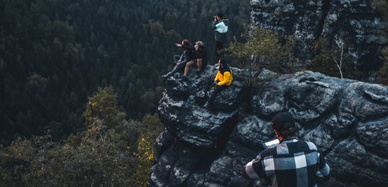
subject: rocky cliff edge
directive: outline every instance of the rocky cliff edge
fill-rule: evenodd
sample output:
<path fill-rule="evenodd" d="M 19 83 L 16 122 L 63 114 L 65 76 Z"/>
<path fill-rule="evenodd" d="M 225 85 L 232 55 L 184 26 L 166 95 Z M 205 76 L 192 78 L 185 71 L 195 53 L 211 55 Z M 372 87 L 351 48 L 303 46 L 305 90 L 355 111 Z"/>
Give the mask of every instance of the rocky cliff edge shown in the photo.
<path fill-rule="evenodd" d="M 206 98 L 204 92 L 206 82 L 214 78 L 216 71 L 213 66 L 209 66 L 201 77 L 190 76 L 188 80 L 183 80 L 179 73 L 166 79 L 166 89 L 160 102 L 159 111 L 159 116 L 166 128 L 157 139 L 157 157 L 155 165 L 151 168 L 150 186 L 210 186 L 214 187 L 223 186 L 255 186 L 255 181 L 244 180 L 240 175 L 244 164 L 254 158 L 263 149 L 261 143 L 275 136 L 269 123 L 273 115 L 281 111 L 288 111 L 293 114 L 299 127 L 299 138 L 314 142 L 325 157 L 331 168 L 332 178 L 322 186 L 388 186 L 388 87 L 377 84 L 373 84 L 346 79 L 340 79 L 309 71 L 301 72 L 279 76 L 267 70 L 263 70 L 258 76 L 250 78 L 254 75 L 250 71 L 232 68 L 235 80 L 231 86 L 217 95 L 212 108 L 208 109 L 203 107 Z"/>

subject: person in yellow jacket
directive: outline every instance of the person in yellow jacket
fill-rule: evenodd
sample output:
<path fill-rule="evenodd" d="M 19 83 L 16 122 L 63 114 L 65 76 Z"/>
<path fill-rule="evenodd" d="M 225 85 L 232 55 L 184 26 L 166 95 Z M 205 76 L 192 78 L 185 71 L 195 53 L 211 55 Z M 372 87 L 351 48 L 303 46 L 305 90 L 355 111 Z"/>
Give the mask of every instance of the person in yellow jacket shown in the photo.
<path fill-rule="evenodd" d="M 205 92 L 209 90 L 210 86 L 213 85 L 215 88 L 213 92 L 206 103 L 204 105 L 205 108 L 207 108 L 211 107 L 212 103 L 216 96 L 216 94 L 225 89 L 232 84 L 233 80 L 233 78 L 232 73 L 230 68 L 223 59 L 219 59 L 218 61 L 218 65 L 219 69 L 216 76 L 214 80 L 214 84 L 210 84 L 206 87 Z"/>

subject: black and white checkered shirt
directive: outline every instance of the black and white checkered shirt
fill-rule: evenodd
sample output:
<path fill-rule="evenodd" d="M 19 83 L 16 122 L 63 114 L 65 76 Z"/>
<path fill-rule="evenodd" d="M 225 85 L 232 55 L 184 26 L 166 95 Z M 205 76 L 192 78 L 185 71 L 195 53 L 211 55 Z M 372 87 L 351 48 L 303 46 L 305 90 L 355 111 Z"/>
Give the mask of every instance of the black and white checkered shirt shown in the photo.
<path fill-rule="evenodd" d="M 312 187 L 317 186 L 316 176 L 324 177 L 330 174 L 330 168 L 326 163 L 325 159 L 319 153 L 316 146 L 311 142 L 307 142 L 295 139 L 289 139 L 283 141 L 275 147 L 264 150 L 253 160 L 245 165 L 242 174 L 244 178 L 251 179 L 259 179 L 270 186 L 277 187 Z"/>

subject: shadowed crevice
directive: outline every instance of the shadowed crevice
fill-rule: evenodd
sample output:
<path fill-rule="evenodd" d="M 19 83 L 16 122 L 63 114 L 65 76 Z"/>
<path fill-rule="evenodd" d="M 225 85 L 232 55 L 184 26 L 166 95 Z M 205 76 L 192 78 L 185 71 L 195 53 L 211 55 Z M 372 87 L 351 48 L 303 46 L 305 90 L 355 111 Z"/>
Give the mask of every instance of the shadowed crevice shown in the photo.
<path fill-rule="evenodd" d="M 316 40 L 319 40 L 320 36 L 321 37 L 323 30 L 327 15 L 330 9 L 331 0 L 322 0 L 322 16 L 319 22 L 319 23 L 316 35 Z"/>

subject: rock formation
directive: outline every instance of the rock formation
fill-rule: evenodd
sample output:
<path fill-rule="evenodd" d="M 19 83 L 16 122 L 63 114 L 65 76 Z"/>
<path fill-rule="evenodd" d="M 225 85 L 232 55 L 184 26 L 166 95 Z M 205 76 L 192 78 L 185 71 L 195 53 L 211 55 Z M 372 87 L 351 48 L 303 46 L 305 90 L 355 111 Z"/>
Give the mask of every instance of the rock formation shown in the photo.
<path fill-rule="evenodd" d="M 314 42 L 321 38 L 326 38 L 334 49 L 339 49 L 335 41 L 342 40 L 345 44 L 345 51 L 357 59 L 357 62 L 364 71 L 377 70 L 382 61 L 378 58 L 381 50 L 387 43 L 387 39 L 380 34 L 384 29 L 385 21 L 382 16 L 377 13 L 370 0 L 300 0 L 296 1 L 290 0 L 251 0 L 252 11 L 251 14 L 252 24 L 256 25 L 261 28 L 279 31 L 282 35 L 294 35 L 298 40 L 296 54 L 304 61 L 311 61 L 314 55 L 313 46 Z"/>
<path fill-rule="evenodd" d="M 180 74 L 176 74 L 166 80 L 166 89 L 160 102 L 159 111 L 159 116 L 166 128 L 157 139 L 157 148 L 158 152 L 155 165 L 151 168 L 150 186 L 210 186 L 214 187 L 229 186 L 254 186 L 255 181 L 244 180 L 240 175 L 243 166 L 257 155 L 263 148 L 260 143 L 275 137 L 269 122 L 275 113 L 282 111 L 290 111 L 296 119 L 299 130 L 299 137 L 315 143 L 326 158 L 332 170 L 332 178 L 322 186 L 388 186 L 388 87 L 376 84 L 365 83 L 347 79 L 339 79 L 308 71 L 301 72 L 279 76 L 267 70 L 262 71 L 259 76 L 253 77 L 250 72 L 233 68 L 235 80 L 231 86 L 217 95 L 212 108 L 208 109 L 202 107 L 206 99 L 204 89 L 207 81 L 212 80 L 215 74 L 214 66 L 209 66 L 201 77 L 189 77 L 189 80 L 182 80 Z"/>

